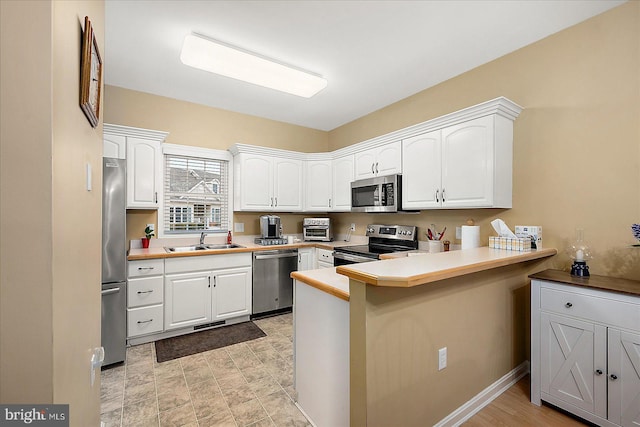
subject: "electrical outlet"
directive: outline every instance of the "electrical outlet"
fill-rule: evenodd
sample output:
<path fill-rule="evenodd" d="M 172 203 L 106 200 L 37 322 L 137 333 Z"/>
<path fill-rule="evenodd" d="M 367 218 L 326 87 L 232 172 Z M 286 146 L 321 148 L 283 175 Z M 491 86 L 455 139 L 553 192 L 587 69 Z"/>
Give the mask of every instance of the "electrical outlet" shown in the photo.
<path fill-rule="evenodd" d="M 447 348 L 445 347 L 438 350 L 438 370 L 442 370 L 447 367 Z"/>
<path fill-rule="evenodd" d="M 234 223 L 234 231 L 237 232 L 244 232 L 244 223 Z"/>
<path fill-rule="evenodd" d="M 456 228 L 456 239 L 461 239 L 461 228 L 462 227 L 458 226 Z"/>
<path fill-rule="evenodd" d="M 351 223 L 350 227 L 350 231 L 355 231 L 356 229 L 355 223 Z"/>

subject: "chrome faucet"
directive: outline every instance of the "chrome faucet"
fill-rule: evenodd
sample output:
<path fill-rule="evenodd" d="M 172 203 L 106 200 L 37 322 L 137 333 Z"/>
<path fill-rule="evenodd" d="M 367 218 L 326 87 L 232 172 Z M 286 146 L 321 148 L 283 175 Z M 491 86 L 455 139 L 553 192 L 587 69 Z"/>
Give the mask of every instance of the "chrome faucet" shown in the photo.
<path fill-rule="evenodd" d="M 203 245 L 204 244 L 205 234 L 206 236 L 207 232 L 202 232 L 200 238 L 200 245 Z"/>

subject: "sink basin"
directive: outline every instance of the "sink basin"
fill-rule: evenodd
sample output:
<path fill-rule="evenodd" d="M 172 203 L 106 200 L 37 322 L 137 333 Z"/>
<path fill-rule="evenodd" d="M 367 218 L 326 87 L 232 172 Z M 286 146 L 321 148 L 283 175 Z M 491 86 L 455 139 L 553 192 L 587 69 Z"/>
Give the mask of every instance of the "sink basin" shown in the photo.
<path fill-rule="evenodd" d="M 244 248 L 244 246 L 236 244 L 208 244 L 204 246 L 208 249 L 225 249 L 240 248 Z"/>
<path fill-rule="evenodd" d="M 206 250 L 208 249 L 206 245 L 191 245 L 189 246 L 165 247 L 166 251 L 171 253 L 176 252 L 186 252 L 202 250 Z"/>
<path fill-rule="evenodd" d="M 185 252 L 197 251 L 204 250 L 229 249 L 236 248 L 244 248 L 244 246 L 236 244 L 206 244 L 202 245 L 179 246 L 173 247 L 165 247 L 165 250 L 170 253 Z"/>

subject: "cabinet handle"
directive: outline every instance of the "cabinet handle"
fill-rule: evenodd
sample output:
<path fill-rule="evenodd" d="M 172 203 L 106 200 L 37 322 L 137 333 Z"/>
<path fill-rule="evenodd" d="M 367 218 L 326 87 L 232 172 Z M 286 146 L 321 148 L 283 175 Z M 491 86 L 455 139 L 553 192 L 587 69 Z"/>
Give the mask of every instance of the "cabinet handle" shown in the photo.
<path fill-rule="evenodd" d="M 332 207 L 332 200 L 333 199 L 329 198 L 329 207 Z"/>
<path fill-rule="evenodd" d="M 150 320 L 139 321 L 141 320 L 137 321 L 137 324 L 149 323 L 153 321 L 153 319 L 148 319 Z"/>
<path fill-rule="evenodd" d="M 611 374 L 610 377 L 611 380 L 617 380 L 618 377 L 614 374 Z"/>
<path fill-rule="evenodd" d="M 216 276 L 214 276 L 213 280 L 214 278 L 214 289 L 216 286 Z"/>
<path fill-rule="evenodd" d="M 371 168 L 372 174 L 375 174 L 375 168 L 374 170 L 375 166 L 375 163 L 372 163 Z"/>
<path fill-rule="evenodd" d="M 156 193 L 155 191 L 155 203 L 158 203 L 157 191 Z"/>
<path fill-rule="evenodd" d="M 278 203 L 277 202 L 277 197 L 275 197 L 275 205 L 273 206 L 277 207 Z"/>
<path fill-rule="evenodd" d="M 376 164 L 376 175 L 379 171 L 378 170 L 378 162 L 376 162 L 375 166 Z"/>
<path fill-rule="evenodd" d="M 598 369 L 594 372 L 598 375 L 602 375 L 603 373 L 603 371 L 599 369 Z"/>
<path fill-rule="evenodd" d="M 211 286 L 211 276 L 208 276 L 208 288 L 212 287 Z"/>
<path fill-rule="evenodd" d="M 442 200 L 444 204 L 445 201 L 445 190 L 443 187 L 442 192 Z"/>
<path fill-rule="evenodd" d="M 146 291 L 137 291 L 137 294 L 146 294 L 151 293 L 154 291 L 152 290 L 148 290 Z"/>
<path fill-rule="evenodd" d="M 273 197 L 271 197 L 271 201 L 270 206 L 273 207 Z"/>
<path fill-rule="evenodd" d="M 144 270 L 152 270 L 155 268 L 153 267 L 138 267 L 138 269 L 139 271 Z"/>
<path fill-rule="evenodd" d="M 439 203 L 439 190 L 436 190 L 436 202 Z"/>
<path fill-rule="evenodd" d="M 572 307 L 572 303 L 571 302 L 567 302 L 565 305 L 566 308 L 570 308 Z"/>

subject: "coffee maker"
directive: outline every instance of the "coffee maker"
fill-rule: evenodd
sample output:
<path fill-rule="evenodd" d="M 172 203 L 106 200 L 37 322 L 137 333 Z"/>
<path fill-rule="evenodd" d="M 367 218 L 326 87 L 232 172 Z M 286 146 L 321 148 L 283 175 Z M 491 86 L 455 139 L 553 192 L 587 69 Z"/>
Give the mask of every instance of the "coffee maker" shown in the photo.
<path fill-rule="evenodd" d="M 280 217 L 275 215 L 264 215 L 260 217 L 260 230 L 261 236 L 255 239 L 255 243 L 263 245 L 270 245 L 287 244 L 286 239 L 282 238 L 282 226 Z"/>

